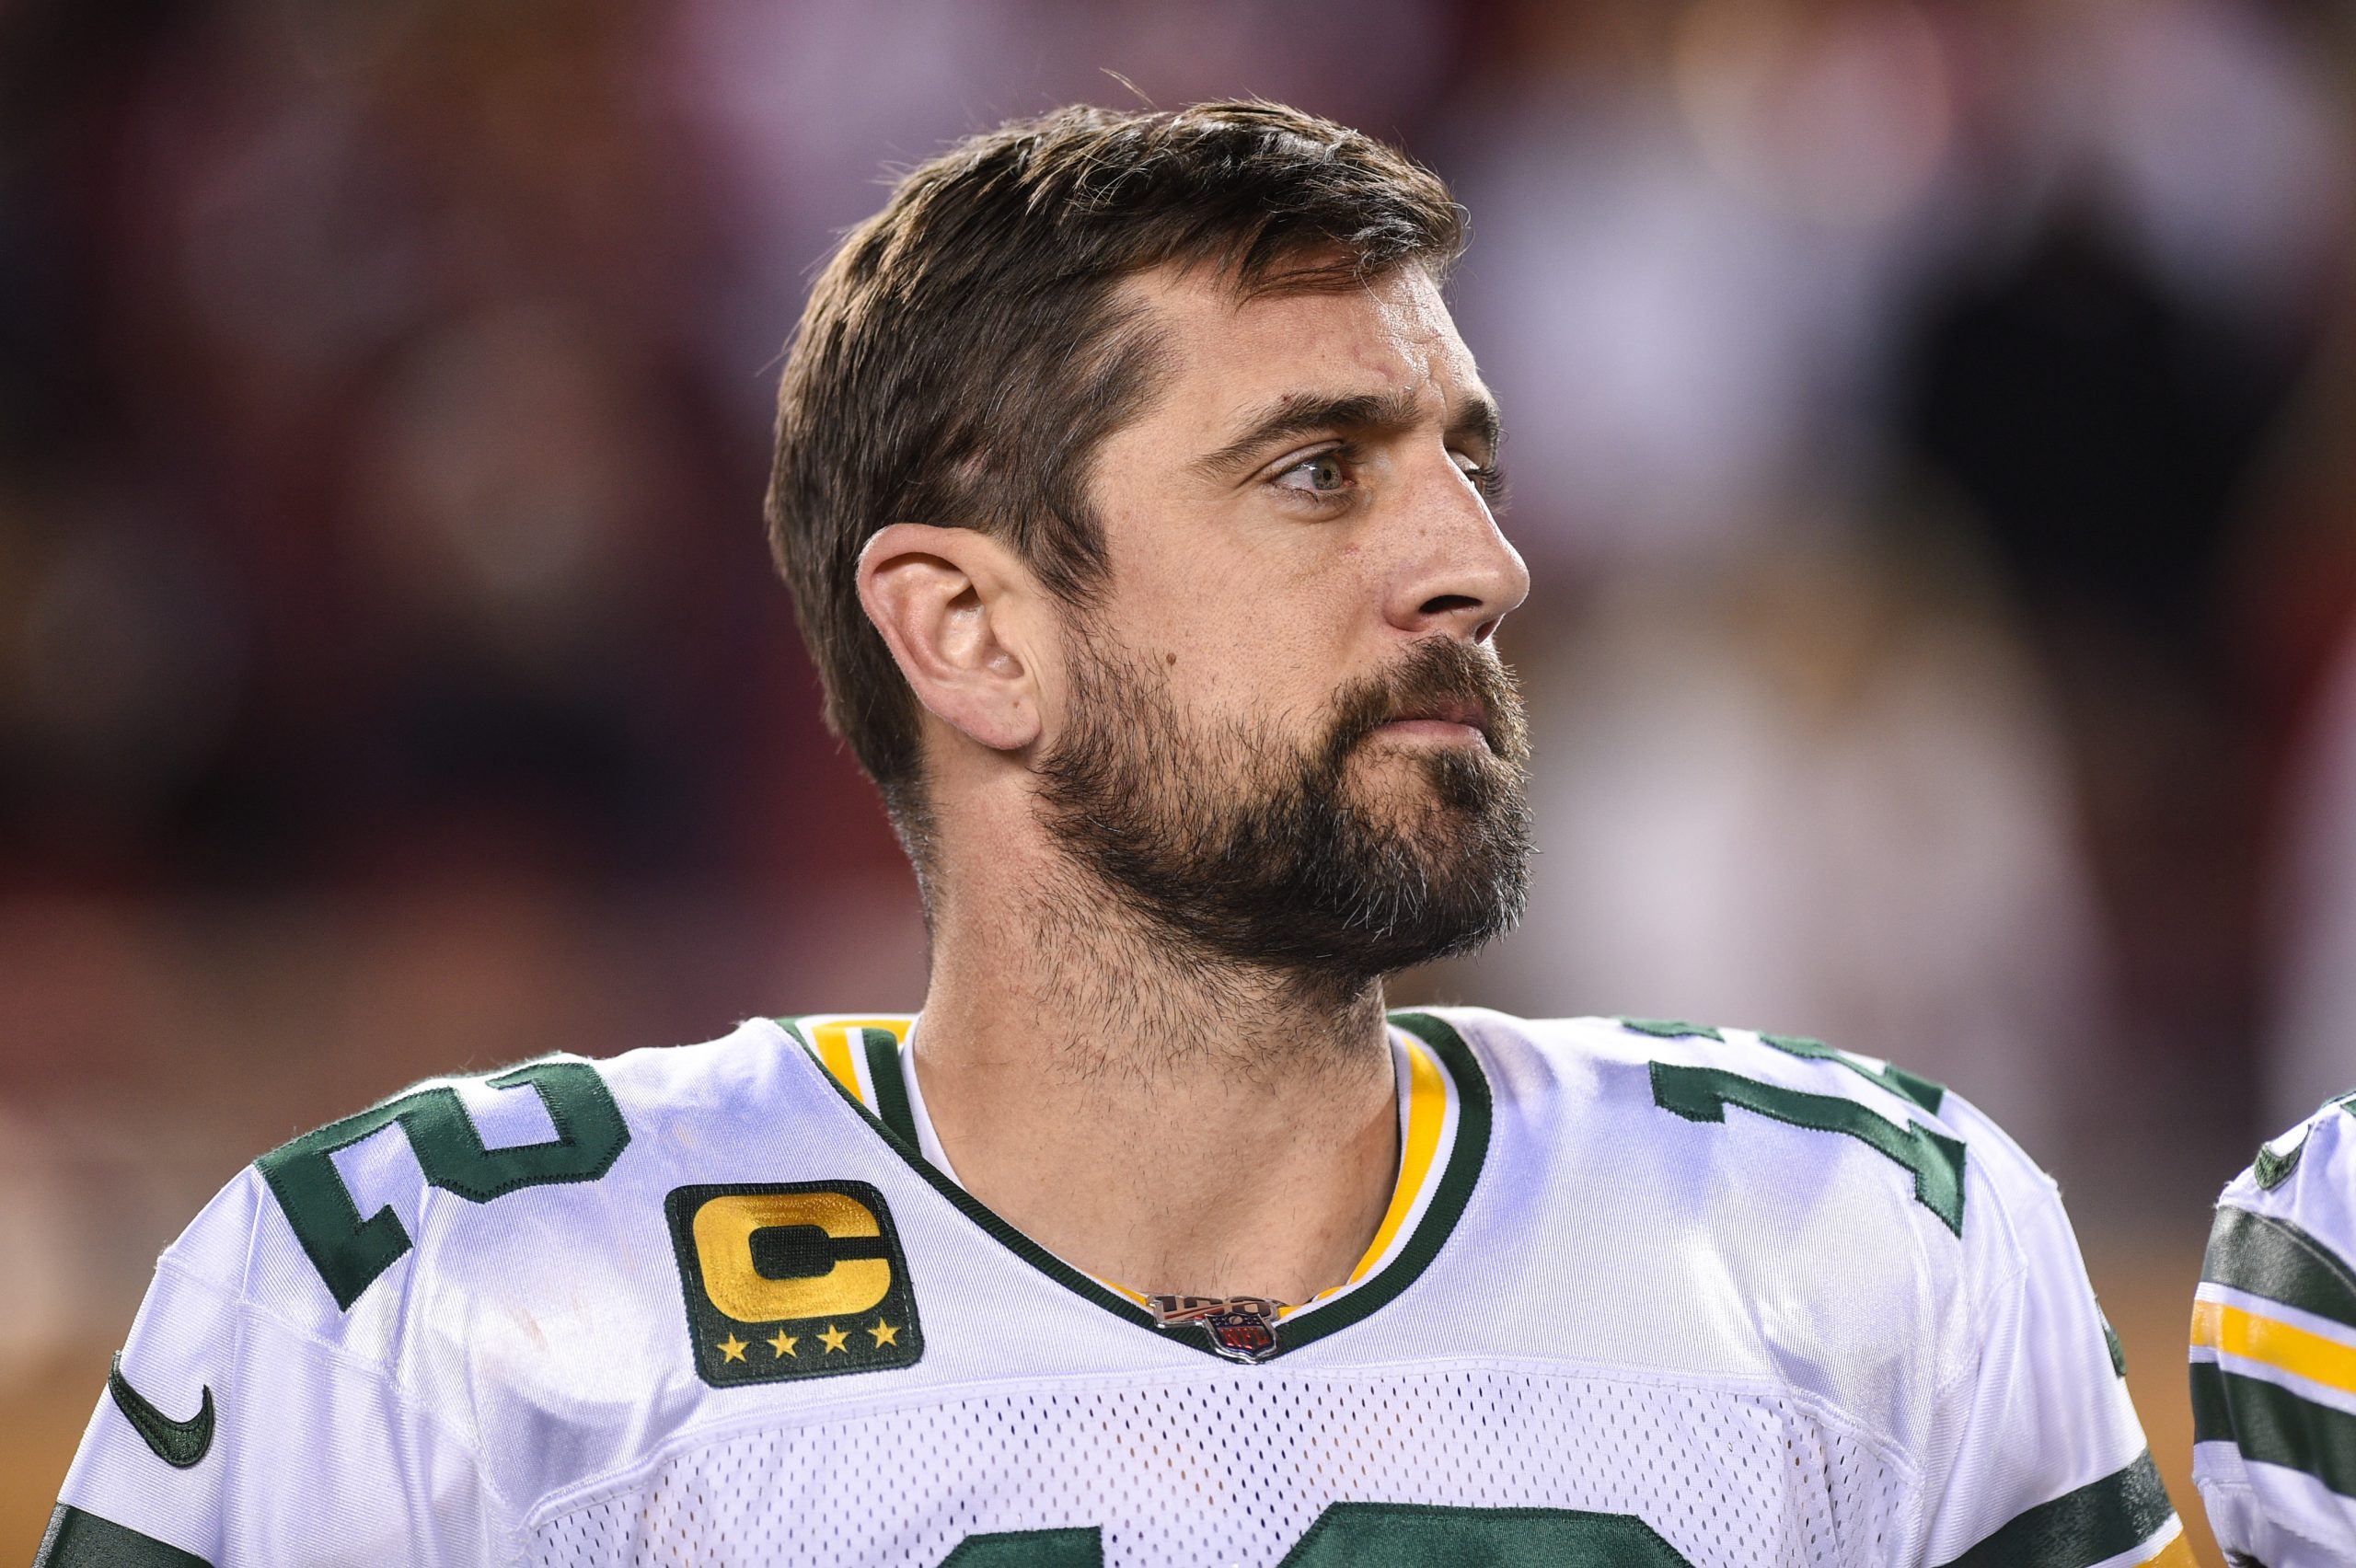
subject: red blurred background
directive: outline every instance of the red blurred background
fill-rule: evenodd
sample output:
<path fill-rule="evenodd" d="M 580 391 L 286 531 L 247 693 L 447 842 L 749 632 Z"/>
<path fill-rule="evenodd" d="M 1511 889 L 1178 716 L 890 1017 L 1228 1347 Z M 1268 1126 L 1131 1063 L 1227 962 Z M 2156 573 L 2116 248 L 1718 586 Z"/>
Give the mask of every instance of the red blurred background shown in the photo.
<path fill-rule="evenodd" d="M 881 179 L 964 132 L 1059 103 L 1276 97 L 1398 140 L 1449 177 L 1474 220 L 1456 308 L 1508 411 L 1512 532 L 1538 582 L 1506 637 L 1532 697 L 1542 855 L 1530 921 L 1483 959 L 1403 980 L 1402 998 L 1719 1020 L 1815 1033 L 1944 1078 L 1995 1113 L 2066 1185 L 2163 1465 L 2190 1517 L 2181 1338 L 2211 1197 L 2265 1134 L 2356 1078 L 2356 251 L 2350 246 L 2356 23 L 2324 0 L 671 0 L 18 1 L 0 11 L 0 1557 L 28 1558 L 157 1250 L 253 1154 L 429 1073 L 713 1035 L 749 1013 L 915 1006 L 925 969 L 912 883 L 862 780 L 829 737 L 758 524 L 777 355 L 830 236 L 881 203 Z"/>

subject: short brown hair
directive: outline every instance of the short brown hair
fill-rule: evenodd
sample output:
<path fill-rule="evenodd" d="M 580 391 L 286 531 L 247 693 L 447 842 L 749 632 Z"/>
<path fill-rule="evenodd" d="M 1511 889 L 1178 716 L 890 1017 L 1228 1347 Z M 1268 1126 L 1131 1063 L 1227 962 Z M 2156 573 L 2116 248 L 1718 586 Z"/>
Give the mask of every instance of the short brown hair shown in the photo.
<path fill-rule="evenodd" d="M 1058 597 L 1085 607 L 1106 571 L 1101 533 L 1086 498 L 1089 460 L 1103 439 L 1142 409 L 1157 363 L 1153 336 L 1115 294 L 1121 280 L 1158 267 L 1213 265 L 1242 293 L 1346 287 L 1412 260 L 1443 273 L 1462 248 L 1463 216 L 1438 178 L 1397 151 L 1350 129 L 1276 104 L 1221 101 L 1172 111 L 1117 111 L 1077 106 L 969 138 L 903 178 L 883 210 L 849 233 L 814 288 L 782 375 L 768 515 L 771 540 L 825 689 L 826 720 L 874 779 L 903 837 L 922 859 L 926 818 L 916 700 L 857 598 L 857 559 L 871 535 L 895 520 L 973 527 L 1007 539 Z"/>

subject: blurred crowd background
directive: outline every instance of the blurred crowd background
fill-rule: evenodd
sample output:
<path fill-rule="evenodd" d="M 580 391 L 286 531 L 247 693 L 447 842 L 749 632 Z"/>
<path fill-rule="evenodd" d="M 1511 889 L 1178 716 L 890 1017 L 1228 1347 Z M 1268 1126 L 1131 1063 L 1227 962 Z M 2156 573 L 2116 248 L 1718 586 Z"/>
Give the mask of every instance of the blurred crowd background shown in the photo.
<path fill-rule="evenodd" d="M 157 1250 L 253 1154 L 431 1072 L 711 1036 L 752 1013 L 915 1005 L 925 968 L 912 882 L 862 780 L 831 740 L 759 528 L 774 371 L 815 263 L 904 167 L 964 132 L 1061 103 L 1275 97 L 1395 139 L 1446 175 L 1473 214 L 1459 320 L 1508 410 L 1509 527 L 1537 582 L 1505 637 L 1532 699 L 1542 858 L 1527 927 L 1483 959 L 1403 980 L 1402 998 L 1733 1021 L 1816 1034 L 1946 1080 L 1995 1113 L 2065 1184 L 2163 1462 L 2188 1513 L 2180 1339 L 2211 1197 L 2262 1136 L 2356 1076 L 2356 29 L 2333 0 L 15 0 L 0 8 L 0 1558 L 27 1559 Z"/>

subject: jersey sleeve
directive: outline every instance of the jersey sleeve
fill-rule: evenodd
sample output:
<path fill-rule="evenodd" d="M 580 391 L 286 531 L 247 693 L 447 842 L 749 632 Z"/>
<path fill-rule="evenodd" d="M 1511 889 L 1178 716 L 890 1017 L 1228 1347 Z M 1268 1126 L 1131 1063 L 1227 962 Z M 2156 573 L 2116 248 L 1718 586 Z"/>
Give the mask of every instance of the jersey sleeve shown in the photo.
<path fill-rule="evenodd" d="M 1946 1394 L 1945 1417 L 1955 1433 L 1945 1474 L 1934 1481 L 1925 1562 L 1959 1568 L 2118 1568 L 2154 1563 L 2189 1568 L 2194 1561 L 2152 1458 L 2124 1381 L 2122 1357 L 2096 1301 L 2055 1186 L 1992 1122 L 1950 1092 L 1939 1114 L 1963 1135 L 1980 1178 L 1966 1230 L 1978 1285 L 1973 1308 L 1976 1353 Z"/>
<path fill-rule="evenodd" d="M 2220 1543 L 2229 1553 L 2275 1568 L 2299 1568 L 2356 1562 L 2356 1119 L 2340 1100 L 2261 1149 L 2256 1163 L 2227 1186 L 2220 1200 L 2194 1305 L 2189 1369 L 2195 1426 L 2194 1474 Z"/>
<path fill-rule="evenodd" d="M 246 1261 L 271 1195 L 250 1168 L 204 1211 L 164 1258 L 110 1375 L 65 1481 L 35 1568 L 236 1568 L 249 1564 L 436 1564 L 489 1561 L 492 1509 L 473 1455 L 405 1401 L 387 1369 L 273 1313 L 245 1288 Z"/>

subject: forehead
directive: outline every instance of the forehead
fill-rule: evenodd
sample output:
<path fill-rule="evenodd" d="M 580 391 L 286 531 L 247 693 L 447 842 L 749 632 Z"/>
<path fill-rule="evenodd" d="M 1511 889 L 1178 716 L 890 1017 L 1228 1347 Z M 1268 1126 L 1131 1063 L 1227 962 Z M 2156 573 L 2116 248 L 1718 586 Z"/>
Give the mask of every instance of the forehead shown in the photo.
<path fill-rule="evenodd" d="M 1414 393 L 1429 401 L 1435 419 L 1468 394 L 1482 390 L 1478 373 L 1430 274 L 1421 267 L 1408 264 L 1345 291 L 1277 292 L 1241 298 L 1230 284 L 1203 270 L 1147 273 L 1123 285 L 1160 329 L 1169 364 L 1150 422 L 1197 427 L 1207 435 L 1225 429 L 1233 413 L 1307 387 L 1341 392 Z"/>

